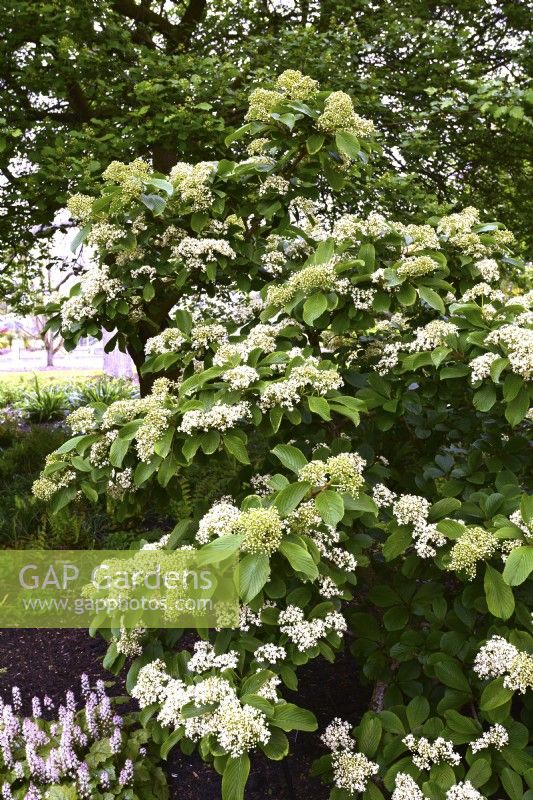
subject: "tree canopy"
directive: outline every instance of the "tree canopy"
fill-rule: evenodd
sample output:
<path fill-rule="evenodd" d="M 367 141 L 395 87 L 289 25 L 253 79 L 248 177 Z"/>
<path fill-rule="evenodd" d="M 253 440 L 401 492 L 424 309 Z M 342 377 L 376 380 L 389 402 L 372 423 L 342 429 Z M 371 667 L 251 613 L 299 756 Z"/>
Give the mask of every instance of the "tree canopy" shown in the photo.
<path fill-rule="evenodd" d="M 511 225 L 521 239 L 532 236 L 525 203 L 531 178 L 530 145 L 532 91 L 526 87 L 531 65 L 527 3 L 469 0 L 418 3 L 413 1 L 287 2 L 196 0 L 181 3 L 125 0 L 80 0 L 72 2 L 1 0 L 5 30 L 0 81 L 0 99 L 3 110 L 0 133 L 1 206 L 0 235 L 6 264 L 3 273 L 27 274 L 28 262 L 19 256 L 39 244 L 44 258 L 56 215 L 73 189 L 89 192 L 111 159 L 148 158 L 156 170 L 167 172 L 175 161 L 218 158 L 223 150 L 223 133 L 242 117 L 250 87 L 290 67 L 298 67 L 314 77 L 350 92 L 361 115 L 375 120 L 384 154 L 375 164 L 374 183 L 384 209 L 415 222 L 429 210 L 449 210 L 451 205 L 473 203 L 489 216 Z M 366 205 L 359 195 L 348 187 L 348 203 Z"/>

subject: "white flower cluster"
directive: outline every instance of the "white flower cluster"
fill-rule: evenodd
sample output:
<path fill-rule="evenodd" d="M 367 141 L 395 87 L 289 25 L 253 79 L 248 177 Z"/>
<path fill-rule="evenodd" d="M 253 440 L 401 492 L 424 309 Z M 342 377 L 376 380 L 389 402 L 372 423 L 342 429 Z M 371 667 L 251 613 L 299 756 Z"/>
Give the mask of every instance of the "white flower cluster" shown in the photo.
<path fill-rule="evenodd" d="M 288 192 L 290 185 L 289 181 L 284 178 L 280 175 L 269 175 L 265 180 L 260 187 L 259 194 L 261 196 L 271 193 L 271 194 L 284 195 Z"/>
<path fill-rule="evenodd" d="M 326 729 L 320 739 L 332 753 L 332 764 L 334 785 L 339 789 L 343 789 L 351 793 L 366 791 L 369 778 L 379 771 L 378 765 L 370 760 L 363 754 L 355 751 L 355 743 L 350 734 L 350 724 L 336 717 Z"/>
<path fill-rule="evenodd" d="M 300 399 L 303 390 L 310 387 L 314 394 L 322 396 L 333 390 L 339 389 L 343 385 L 343 380 L 336 369 L 321 369 L 317 366 L 318 360 L 313 357 L 309 357 L 304 364 L 293 367 L 287 378 L 270 383 L 260 395 L 259 404 L 261 410 L 266 411 L 275 406 L 281 406 L 289 410 L 293 410 Z"/>
<path fill-rule="evenodd" d="M 424 276 L 436 271 L 440 268 L 440 264 L 429 256 L 413 256 L 404 257 L 397 268 L 397 273 L 400 278 L 414 278 Z"/>
<path fill-rule="evenodd" d="M 473 225 L 479 224 L 479 211 L 473 207 L 466 207 L 462 212 L 454 213 L 450 215 L 442 217 L 437 226 L 437 231 L 453 242 L 453 237 L 470 232 Z"/>
<path fill-rule="evenodd" d="M 117 298 L 122 288 L 122 284 L 118 279 L 109 277 L 109 266 L 103 264 L 91 267 L 81 278 L 79 294 L 73 296 L 64 301 L 61 307 L 60 314 L 63 326 L 69 328 L 76 324 L 81 322 L 83 318 L 91 318 L 96 316 L 98 310 L 94 302 L 98 295 L 102 295 L 108 301 Z"/>
<path fill-rule="evenodd" d="M 242 390 L 247 388 L 259 379 L 259 374 L 255 368 L 244 365 L 241 365 L 228 370 L 222 375 L 222 379 L 228 383 L 233 390 Z"/>
<path fill-rule="evenodd" d="M 222 431 L 232 428 L 241 421 L 250 417 L 250 407 L 248 403 L 242 402 L 232 405 L 220 402 L 216 402 L 209 410 L 198 409 L 186 411 L 183 415 L 179 430 L 188 434 L 192 434 L 197 430 L 207 431 L 211 429 Z"/>
<path fill-rule="evenodd" d="M 316 618 L 309 621 L 305 619 L 303 610 L 299 606 L 290 605 L 279 613 L 279 623 L 280 631 L 288 636 L 289 640 L 294 644 L 300 652 L 304 652 L 316 646 L 319 640 L 326 636 L 329 631 L 333 631 L 341 637 L 347 629 L 345 618 L 338 612 L 330 612 L 322 619 Z"/>
<path fill-rule="evenodd" d="M 214 365 L 219 366 L 224 366 L 228 363 L 236 359 L 246 359 L 254 349 L 260 349 L 267 353 L 272 352 L 276 350 L 276 339 L 282 330 L 288 326 L 296 324 L 286 319 L 274 324 L 257 324 L 249 331 L 245 339 L 240 342 L 223 343 L 218 349 L 213 360 Z"/>
<path fill-rule="evenodd" d="M 392 800 L 427 800 L 427 799 L 413 778 L 406 773 L 398 772 L 395 777 L 395 784 L 391 799 Z"/>
<path fill-rule="evenodd" d="M 406 225 L 396 222 L 393 224 L 395 231 L 401 234 L 405 241 L 405 251 L 409 254 L 428 249 L 436 250 L 440 249 L 440 242 L 435 229 L 428 225 L 422 225 L 410 224 Z"/>
<path fill-rule="evenodd" d="M 351 96 L 341 91 L 331 92 L 325 101 L 323 113 L 319 116 L 316 122 L 317 127 L 321 130 L 331 134 L 335 134 L 343 130 L 361 138 L 367 138 L 371 136 L 375 133 L 375 128 L 373 122 L 358 115 L 354 110 Z"/>
<path fill-rule="evenodd" d="M 461 760 L 460 755 L 454 751 L 452 742 L 446 740 L 442 737 L 438 737 L 432 744 L 425 736 L 418 739 L 409 733 L 402 741 L 413 754 L 413 762 L 420 770 L 429 770 L 433 765 L 445 762 L 453 766 L 457 766 Z"/>
<path fill-rule="evenodd" d="M 334 718 L 330 724 L 326 728 L 324 732 L 320 737 L 325 746 L 333 753 L 343 750 L 352 750 L 355 744 L 351 736 L 351 728 L 350 723 L 339 718 Z"/>
<path fill-rule="evenodd" d="M 342 592 L 332 578 L 328 576 L 321 576 L 319 579 L 319 594 L 326 599 L 330 599 L 341 596 Z"/>
<path fill-rule="evenodd" d="M 519 509 L 511 513 L 509 517 L 510 521 L 516 526 L 525 534 L 526 538 L 530 538 L 533 537 L 533 519 L 530 519 L 529 522 L 525 522 Z"/>
<path fill-rule="evenodd" d="M 202 673 L 212 669 L 217 669 L 221 671 L 228 669 L 236 669 L 239 661 L 239 654 L 235 651 L 216 655 L 215 650 L 213 645 L 207 641 L 199 641 L 194 644 L 194 654 L 190 659 L 187 666 L 189 671 L 196 673 Z"/>
<path fill-rule="evenodd" d="M 481 282 L 474 285 L 462 295 L 461 302 L 471 302 L 479 297 L 486 298 L 490 300 L 495 300 L 502 303 L 505 299 L 505 294 L 500 290 L 495 289 L 485 282 Z"/>
<path fill-rule="evenodd" d="M 233 530 L 233 528 L 240 516 L 240 510 L 231 502 L 231 498 L 223 498 L 212 506 L 212 508 L 204 515 L 200 521 L 196 539 L 200 544 L 206 544 L 214 538 L 226 535 Z"/>
<path fill-rule="evenodd" d="M 142 645 L 142 638 L 146 629 L 140 628 L 126 629 L 122 627 L 119 637 L 114 637 L 113 640 L 116 646 L 118 652 L 132 658 L 141 655 L 143 650 Z"/>
<path fill-rule="evenodd" d="M 67 207 L 73 219 L 84 224 L 90 219 L 92 212 L 92 205 L 94 198 L 90 196 L 78 193 L 75 194 L 70 196 L 67 202 Z"/>
<path fill-rule="evenodd" d="M 187 268 L 191 270 L 198 269 L 205 272 L 207 263 L 216 263 L 218 257 L 223 257 L 232 260 L 236 257 L 236 253 L 227 241 L 223 239 L 203 238 L 186 237 L 181 240 L 178 246 L 172 249 L 172 257 L 184 262 Z"/>
<path fill-rule="evenodd" d="M 486 644 L 482 646 L 475 659 L 474 670 L 480 678 L 493 678 L 504 676 L 504 687 L 524 694 L 528 688 L 533 688 L 533 655 L 520 650 L 500 636 L 493 636 Z"/>
<path fill-rule="evenodd" d="M 320 515 L 318 514 L 314 499 L 300 504 L 298 508 L 289 515 L 287 522 L 291 533 L 308 535 L 312 537 L 317 548 L 324 559 L 329 560 L 338 568 L 347 572 L 354 572 L 358 563 L 356 557 L 344 548 L 337 546 L 340 540 L 340 533 L 333 527 L 324 524 Z"/>
<path fill-rule="evenodd" d="M 302 101 L 307 101 L 313 98 L 318 90 L 318 82 L 310 77 L 303 75 L 299 70 L 286 70 L 278 77 L 277 82 L 278 91 L 259 88 L 252 91 L 249 98 L 249 108 L 245 117 L 249 122 L 254 120 L 265 122 L 271 122 L 270 115 L 277 105 L 287 99 Z"/>
<path fill-rule="evenodd" d="M 371 212 L 366 219 L 362 219 L 352 214 L 346 214 L 339 218 L 334 224 L 332 234 L 334 240 L 338 243 L 342 243 L 348 240 L 360 241 L 363 237 L 380 238 L 391 232 L 392 228 L 391 223 L 382 215 L 376 212 Z"/>
<path fill-rule="evenodd" d="M 471 374 L 471 382 L 476 383 L 490 377 L 490 372 L 492 364 L 500 357 L 497 353 L 487 352 L 473 359 L 469 364 L 472 371 Z"/>
<path fill-rule="evenodd" d="M 533 330 L 513 324 L 507 324 L 498 329 L 491 332 L 486 336 L 486 344 L 503 344 L 505 348 L 507 357 L 509 359 L 511 370 L 525 379 L 529 380 L 533 374 Z"/>
<path fill-rule="evenodd" d="M 394 342 L 386 344 L 383 349 L 381 358 L 376 367 L 376 371 L 381 375 L 386 374 L 398 364 L 400 352 L 415 353 L 433 349 L 444 344 L 447 338 L 457 334 L 458 329 L 455 324 L 442 320 L 433 320 L 425 325 L 414 330 L 415 337 L 412 341 L 407 343 L 399 342 Z"/>
<path fill-rule="evenodd" d="M 196 539 L 202 544 L 209 542 L 211 538 L 235 534 L 243 536 L 242 548 L 243 552 L 272 554 L 278 548 L 283 536 L 283 526 L 276 507 L 265 508 L 255 507 L 242 512 L 234 506 L 229 498 L 224 498 L 213 506 L 200 521 Z"/>
<path fill-rule="evenodd" d="M 384 484 L 378 483 L 372 488 L 372 496 L 374 501 L 379 508 L 390 506 L 396 498 L 396 494 L 390 490 Z"/>
<path fill-rule="evenodd" d="M 287 657 L 287 653 L 284 647 L 276 645 L 271 643 L 267 643 L 256 648 L 254 655 L 255 659 L 260 663 L 276 664 L 278 661 L 282 661 Z"/>
<path fill-rule="evenodd" d="M 488 283 L 492 283 L 499 280 L 500 278 L 499 266 L 496 260 L 486 258 L 475 262 L 474 266 L 479 272 L 484 281 Z"/>
<path fill-rule="evenodd" d="M 281 285 L 270 286 L 267 291 L 266 303 L 279 307 L 283 306 L 289 303 L 300 293 L 306 296 L 318 290 L 329 292 L 334 290 L 346 292 L 351 287 L 346 279 L 339 278 L 335 268 L 338 259 L 334 258 L 322 264 L 306 266 L 294 273 Z"/>
<path fill-rule="evenodd" d="M 183 335 L 177 328 L 167 328 L 157 335 L 148 339 L 145 345 L 145 353 L 147 356 L 166 353 L 179 352 L 185 342 Z"/>
<path fill-rule="evenodd" d="M 200 162 L 194 165 L 183 162 L 179 162 L 172 168 L 169 178 L 178 192 L 183 203 L 191 206 L 194 211 L 201 211 L 209 208 L 213 200 L 213 195 L 209 185 L 216 170 L 216 162 Z"/>
<path fill-rule="evenodd" d="M 362 473 L 367 461 L 356 453 L 342 453 L 336 456 L 329 457 L 326 461 L 313 460 L 299 470 L 298 475 L 300 480 L 309 482 L 316 487 L 322 487 L 328 484 L 334 487 L 340 492 L 355 496 L 359 494 L 365 483 Z"/>
<path fill-rule="evenodd" d="M 509 736 L 507 731 L 501 724 L 497 723 L 489 728 L 489 730 L 482 734 L 482 736 L 470 743 L 473 754 L 492 746 L 499 750 L 500 750 L 508 744 L 509 740 Z"/>
<path fill-rule="evenodd" d="M 413 544 L 420 558 L 429 558 L 435 556 L 437 547 L 442 547 L 446 541 L 444 536 L 438 531 L 434 525 L 428 522 L 429 502 L 421 496 L 407 494 L 401 496 L 393 502 L 392 513 L 399 525 L 413 525 Z"/>
<path fill-rule="evenodd" d="M 70 413 L 66 418 L 66 422 L 74 434 L 84 434 L 92 430 L 96 427 L 95 414 L 95 409 L 90 406 L 81 406 Z"/>
<path fill-rule="evenodd" d="M 450 561 L 447 568 L 452 571 L 464 574 L 469 581 L 475 578 L 477 570 L 477 563 L 482 560 L 486 560 L 492 557 L 498 549 L 499 543 L 495 535 L 481 527 L 477 526 L 471 528 L 467 528 L 461 537 L 454 543 L 450 555 Z"/>
<path fill-rule="evenodd" d="M 484 796 L 479 792 L 475 788 L 470 781 L 467 780 L 454 785 L 446 792 L 446 800 L 485 800 Z"/>
<path fill-rule="evenodd" d="M 194 742 L 212 734 L 222 749 L 232 757 L 236 758 L 253 749 L 259 744 L 267 744 L 271 736 L 265 713 L 247 704 L 241 703 L 235 690 L 227 680 L 218 676 L 207 677 L 199 683 L 188 685 L 179 680 L 170 677 L 163 662 L 157 660 L 141 668 L 137 678 L 137 683 L 130 694 L 139 701 L 141 709 L 153 703 L 159 703 L 161 707 L 157 717 L 163 726 L 182 727 L 186 737 Z M 212 704 L 216 705 L 215 709 L 196 717 L 182 716 L 182 708 L 191 703 L 198 708 Z"/>

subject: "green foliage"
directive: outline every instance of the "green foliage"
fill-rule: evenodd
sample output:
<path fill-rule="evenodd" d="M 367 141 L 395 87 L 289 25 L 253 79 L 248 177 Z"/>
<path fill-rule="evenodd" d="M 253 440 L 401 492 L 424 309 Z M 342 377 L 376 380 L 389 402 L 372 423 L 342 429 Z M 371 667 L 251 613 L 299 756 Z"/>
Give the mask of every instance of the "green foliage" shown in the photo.
<path fill-rule="evenodd" d="M 198 548 L 198 564 L 215 564 L 238 552 L 242 609 L 238 622 L 221 609 L 220 631 L 201 631 L 194 655 L 176 648 L 183 631 L 135 630 L 127 650 L 115 631 L 104 664 L 119 673 L 128 654 L 135 653 L 126 684 L 143 709 L 146 728 L 165 756 L 173 746 L 190 754 L 194 748 L 223 776 L 223 796 L 242 798 L 251 750 L 279 760 L 288 753 L 284 732 L 315 730 L 314 716 L 282 697 L 295 686 L 298 668 L 320 655 L 333 662 L 348 628 L 361 679 L 373 685 L 372 707 L 350 738 L 324 737 L 332 752 L 319 761 L 315 771 L 334 783 L 332 799 L 345 800 L 358 790 L 377 800 L 410 778 L 429 800 L 460 799 L 464 780 L 487 797 L 516 796 L 533 766 L 523 728 L 531 709 L 533 638 L 531 626 L 531 499 L 526 495 L 531 421 L 531 294 L 520 292 L 525 270 L 512 253 L 513 235 L 497 222 L 485 222 L 474 207 L 409 227 L 374 211 L 365 217 L 338 212 L 339 191 L 350 181 L 365 189 L 363 168 L 376 151 L 370 122 L 357 115 L 348 96 L 321 89 L 309 77 L 289 71 L 273 87 L 252 93 L 246 124 L 227 138 L 233 148 L 251 139 L 252 158 L 180 165 L 171 174 L 153 173 L 147 163 L 110 164 L 100 195 L 70 202 L 99 248 L 100 263 L 70 296 L 49 310 L 69 347 L 100 326 L 117 329 L 117 340 L 134 355 L 143 377 L 141 398 L 104 406 L 96 401 L 70 416 L 73 437 L 51 455 L 33 491 L 60 509 L 75 501 L 80 486 L 90 502 L 105 497 L 120 520 L 175 500 L 181 505 L 175 529 L 150 548 Z M 207 468 L 213 482 L 203 501 L 195 481 Z"/>

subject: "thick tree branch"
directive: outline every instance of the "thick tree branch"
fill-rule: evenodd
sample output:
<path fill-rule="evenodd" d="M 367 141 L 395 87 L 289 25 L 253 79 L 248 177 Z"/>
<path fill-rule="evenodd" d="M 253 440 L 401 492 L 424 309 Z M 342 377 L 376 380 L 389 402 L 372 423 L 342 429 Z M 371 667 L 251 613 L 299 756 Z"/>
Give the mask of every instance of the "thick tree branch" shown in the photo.
<path fill-rule="evenodd" d="M 190 0 L 179 23 L 175 24 L 171 22 L 162 14 L 158 13 L 145 4 L 139 5 L 132 0 L 112 0 L 112 7 L 119 13 L 140 24 L 145 26 L 162 35 L 174 47 L 187 45 L 197 24 L 203 19 L 208 0 Z M 142 35 L 143 41 L 146 37 Z"/>

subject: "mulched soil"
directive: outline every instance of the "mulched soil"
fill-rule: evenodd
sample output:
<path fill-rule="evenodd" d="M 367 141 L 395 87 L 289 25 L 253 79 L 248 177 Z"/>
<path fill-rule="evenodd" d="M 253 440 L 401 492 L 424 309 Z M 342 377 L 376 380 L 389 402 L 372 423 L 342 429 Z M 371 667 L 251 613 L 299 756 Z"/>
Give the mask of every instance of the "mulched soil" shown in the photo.
<path fill-rule="evenodd" d="M 100 638 L 91 638 L 85 630 L 0 630 L 0 695 L 7 697 L 12 685 L 18 685 L 24 698 L 29 702 L 32 696 L 48 694 L 56 703 L 61 702 L 67 690 L 72 689 L 78 694 L 78 676 L 85 671 L 93 682 L 100 677 L 107 681 L 114 678 L 100 666 L 106 646 Z M 336 715 L 356 723 L 368 705 L 368 688 L 359 686 L 356 667 L 353 657 L 341 653 L 333 665 L 318 658 L 298 671 L 300 689 L 297 693 L 285 692 L 286 699 L 312 710 L 316 714 L 321 731 Z M 289 734 L 292 754 L 282 762 L 272 762 L 258 756 L 254 757 L 245 800 L 326 800 L 330 790 L 308 775 L 313 760 L 324 753 L 317 734 L 299 733 Z M 176 748 L 170 753 L 166 769 L 172 800 L 220 800 L 220 777 L 196 755 L 186 757 Z M 119 677 L 111 690 L 112 694 L 124 694 L 123 682 Z"/>

